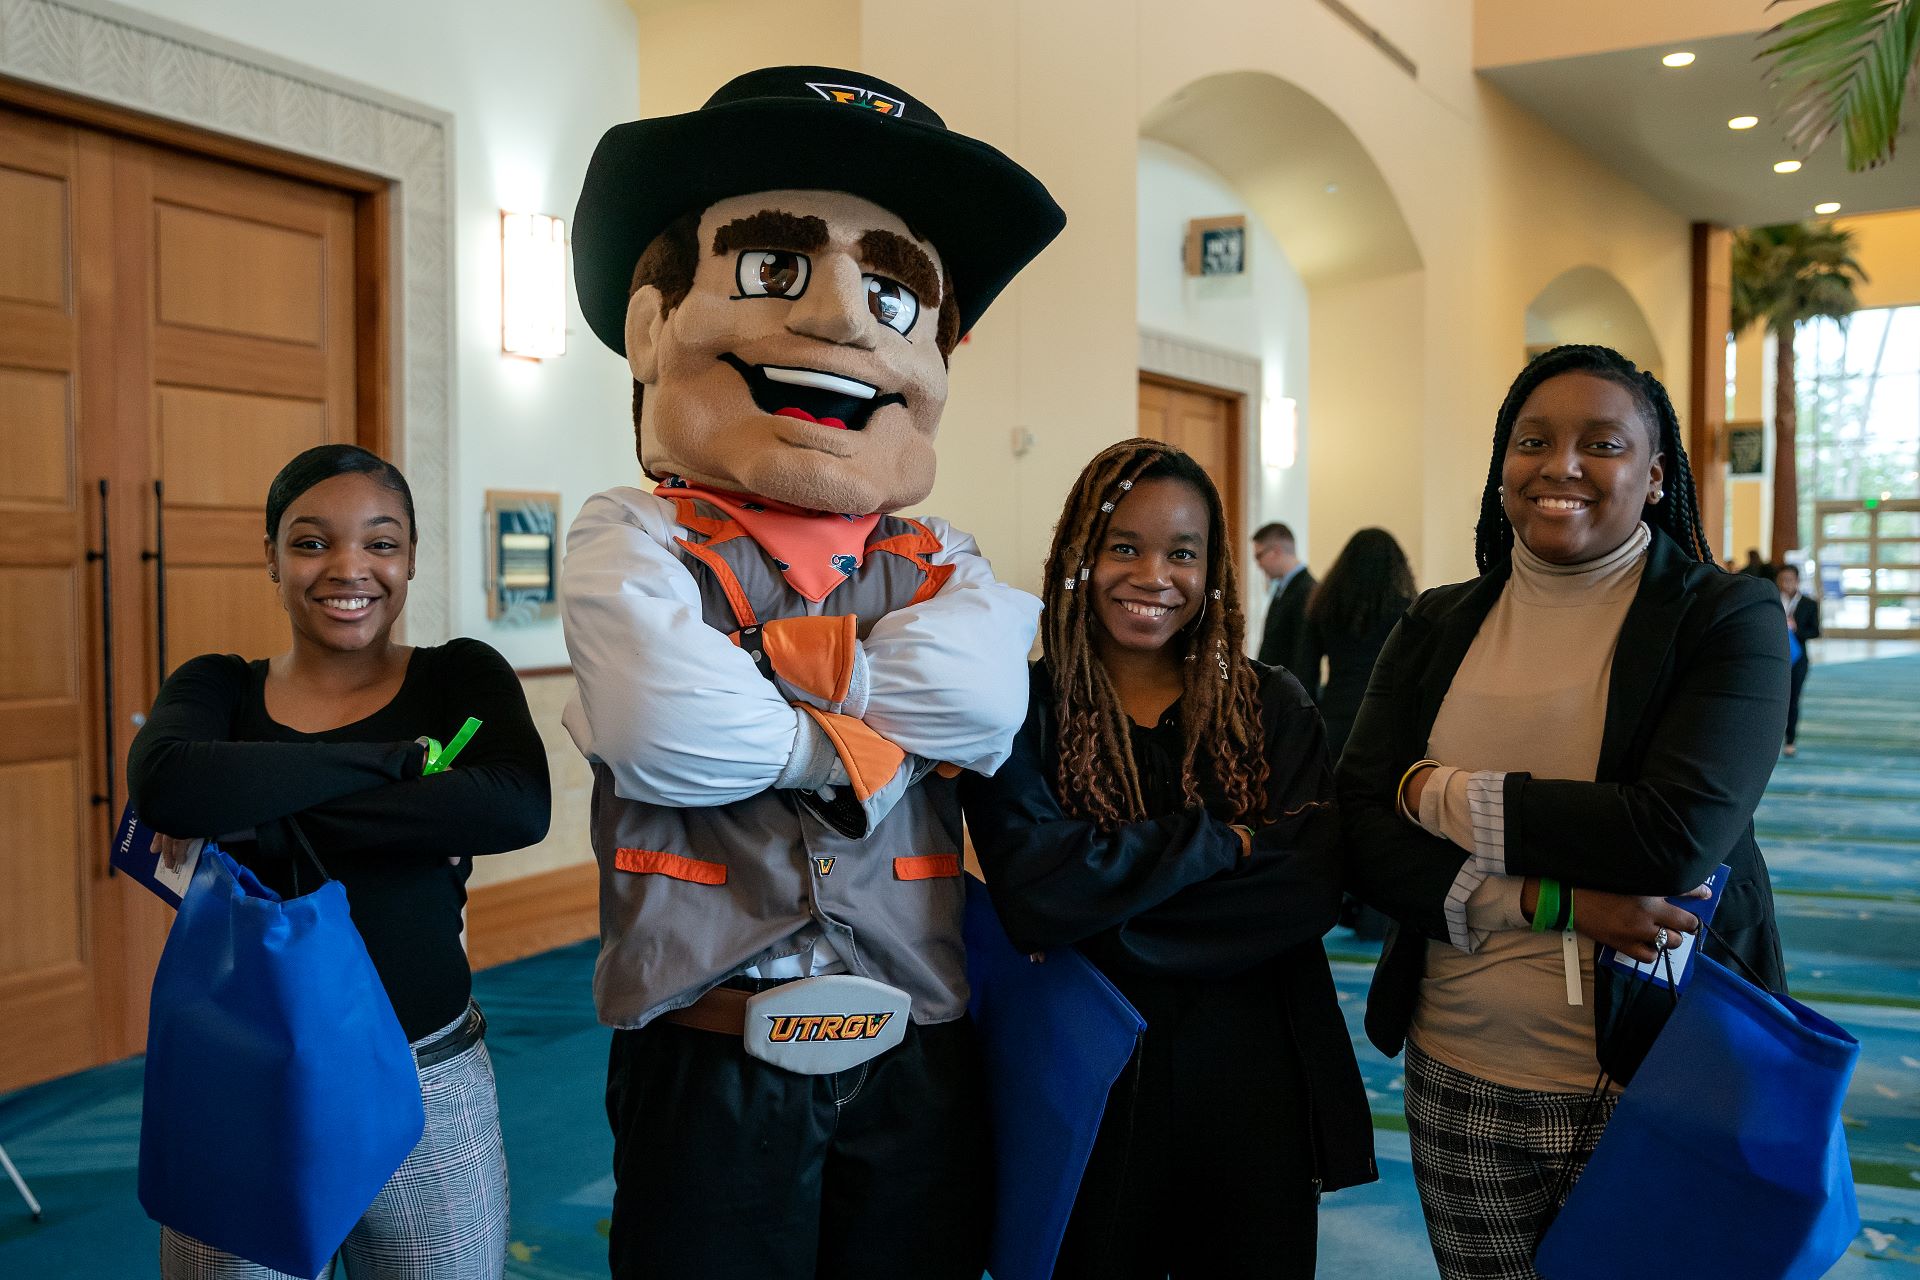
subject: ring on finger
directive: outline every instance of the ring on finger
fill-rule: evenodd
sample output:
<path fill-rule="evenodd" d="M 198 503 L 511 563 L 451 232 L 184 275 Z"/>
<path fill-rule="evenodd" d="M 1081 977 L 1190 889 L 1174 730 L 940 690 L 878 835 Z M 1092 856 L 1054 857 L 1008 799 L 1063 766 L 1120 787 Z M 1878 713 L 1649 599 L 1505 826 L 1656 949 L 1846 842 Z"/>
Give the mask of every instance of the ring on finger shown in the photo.
<path fill-rule="evenodd" d="M 1656 952 L 1666 951 L 1669 947 L 1669 931 L 1663 926 L 1657 928 L 1653 944 Z"/>

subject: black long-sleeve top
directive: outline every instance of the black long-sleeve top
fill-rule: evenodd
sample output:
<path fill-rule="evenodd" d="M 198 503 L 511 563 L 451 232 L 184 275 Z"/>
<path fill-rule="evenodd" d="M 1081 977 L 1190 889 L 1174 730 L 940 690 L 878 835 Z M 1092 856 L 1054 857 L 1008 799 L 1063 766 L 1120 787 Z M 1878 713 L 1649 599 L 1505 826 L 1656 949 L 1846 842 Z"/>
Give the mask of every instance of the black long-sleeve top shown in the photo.
<path fill-rule="evenodd" d="M 455 639 L 443 646 L 415 648 L 399 691 L 385 707 L 356 723 L 309 735 L 271 719 L 263 697 L 268 663 L 207 654 L 183 664 L 167 681 L 130 751 L 128 774 L 131 800 L 145 822 L 168 835 L 212 838 L 249 831 L 255 837 L 221 844 L 282 895 L 313 890 L 318 878 L 295 857 L 290 819 L 297 822 L 329 874 L 344 886 L 353 918 L 409 1039 L 416 1039 L 458 1018 L 470 995 L 470 973 L 460 936 L 471 857 L 523 848 L 545 837 L 551 795 L 545 752 L 515 673 L 494 649 L 477 640 Z M 422 778 L 420 735 L 449 740 L 469 715 L 484 725 L 445 772 Z"/>
<path fill-rule="evenodd" d="M 1279 667 L 1264 671 L 1261 688 L 1268 803 L 1247 858 L 1220 796 L 1203 787 L 1203 806 L 1187 807 L 1179 784 L 1183 735 L 1178 702 L 1152 727 L 1133 726 L 1132 746 L 1148 817 L 1102 832 L 1094 823 L 1065 815 L 1055 790 L 1056 748 L 1052 684 L 1044 663 L 1031 670 L 1029 712 L 1008 759 L 991 778 L 963 774 L 960 789 L 968 827 L 998 914 L 1014 945 L 1033 952 L 1074 944 L 1119 986 L 1147 1020 L 1149 1037 L 1168 1026 L 1232 1053 L 1249 1017 L 1284 1024 L 1305 1078 L 1322 1184 L 1327 1190 L 1374 1179 L 1370 1118 L 1321 940 L 1337 919 L 1341 881 L 1339 829 L 1320 719 L 1297 679 Z"/>

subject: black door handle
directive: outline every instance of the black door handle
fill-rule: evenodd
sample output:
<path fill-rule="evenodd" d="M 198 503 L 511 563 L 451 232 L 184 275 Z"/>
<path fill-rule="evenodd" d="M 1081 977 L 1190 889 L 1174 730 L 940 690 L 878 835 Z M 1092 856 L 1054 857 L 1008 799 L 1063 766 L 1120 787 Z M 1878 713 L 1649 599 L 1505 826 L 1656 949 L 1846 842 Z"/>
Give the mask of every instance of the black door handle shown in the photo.
<path fill-rule="evenodd" d="M 103 724 L 103 769 L 104 793 L 95 793 L 91 798 L 94 805 L 106 805 L 110 831 L 117 820 L 116 805 L 116 779 L 114 735 L 116 726 L 114 672 L 109 494 L 109 481 L 103 477 L 96 482 L 100 503 L 100 548 L 87 551 L 87 561 L 98 563 L 100 570 L 101 603 Z M 118 873 L 109 860 L 108 875 L 112 876 Z"/>
<path fill-rule="evenodd" d="M 168 676 L 167 648 L 166 571 L 164 517 L 164 488 L 161 479 L 156 479 L 151 482 L 155 505 L 154 523 L 155 549 L 141 551 L 142 562 L 152 562 L 156 564 L 155 587 L 156 617 L 156 660 L 157 668 L 156 693 Z"/>

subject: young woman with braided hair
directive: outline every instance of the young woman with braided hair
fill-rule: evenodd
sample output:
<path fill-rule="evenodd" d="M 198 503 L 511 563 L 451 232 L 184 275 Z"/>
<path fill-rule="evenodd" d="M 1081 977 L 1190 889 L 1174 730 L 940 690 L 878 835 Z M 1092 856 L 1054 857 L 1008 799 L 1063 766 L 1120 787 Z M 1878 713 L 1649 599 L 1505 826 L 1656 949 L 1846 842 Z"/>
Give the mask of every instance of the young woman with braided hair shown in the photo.
<path fill-rule="evenodd" d="M 1672 1005 L 1612 965 L 1594 966 L 1595 943 L 1648 962 L 1700 927 L 1696 916 L 1667 900 L 1700 898 L 1721 864 L 1730 868 L 1705 950 L 1785 989 L 1767 870 L 1753 838 L 1752 816 L 1771 771 L 1787 713 L 1787 658 L 1777 599 L 1762 580 L 1723 572 L 1708 547 L 1674 410 L 1659 382 L 1607 347 L 1561 346 L 1534 358 L 1517 378 L 1499 411 L 1476 537 L 1477 579 L 1425 592 L 1401 620 L 1380 656 L 1338 771 L 1354 891 L 1395 920 L 1368 999 L 1368 1038 L 1391 1057 L 1406 1047 L 1406 1107 L 1414 1172 L 1443 1280 L 1533 1280 L 1532 1254 Z"/>
<path fill-rule="evenodd" d="M 1184 452 L 1138 438 L 1111 447 L 1091 461 L 1070 492 L 1046 565 L 1043 659 L 1032 668 L 1029 714 L 1007 761 L 991 779 L 967 774 L 960 786 L 969 827 L 993 900 L 1012 940 L 1030 952 L 1075 945 L 1133 1001 L 1149 1027 L 1111 1096 L 1054 1274 L 1067 1278 L 1304 1277 L 1313 1274 L 1319 1192 L 1374 1179 L 1370 1116 L 1320 940 L 1335 920 L 1339 898 L 1337 828 L 1320 719 L 1295 678 L 1243 656 L 1244 621 L 1221 503 L 1208 475 Z"/>

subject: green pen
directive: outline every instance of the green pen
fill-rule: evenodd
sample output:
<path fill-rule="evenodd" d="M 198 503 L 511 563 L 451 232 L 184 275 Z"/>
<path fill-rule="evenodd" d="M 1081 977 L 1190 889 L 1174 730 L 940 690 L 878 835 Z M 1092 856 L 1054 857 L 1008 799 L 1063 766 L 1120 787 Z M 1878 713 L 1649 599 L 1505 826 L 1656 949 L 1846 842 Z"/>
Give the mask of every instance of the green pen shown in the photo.
<path fill-rule="evenodd" d="M 428 776 L 443 772 L 450 768 L 455 759 L 482 726 L 482 721 L 473 717 L 468 717 L 457 733 L 444 747 L 436 739 L 426 736 L 417 739 L 426 749 L 426 758 L 422 768 L 422 776 Z"/>

